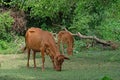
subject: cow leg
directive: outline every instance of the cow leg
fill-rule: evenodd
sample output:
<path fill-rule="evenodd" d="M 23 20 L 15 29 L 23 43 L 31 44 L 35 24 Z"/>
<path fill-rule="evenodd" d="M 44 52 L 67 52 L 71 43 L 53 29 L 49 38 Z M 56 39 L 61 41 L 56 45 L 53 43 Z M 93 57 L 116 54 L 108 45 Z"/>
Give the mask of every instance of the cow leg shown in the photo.
<path fill-rule="evenodd" d="M 60 40 L 58 38 L 58 43 L 57 43 L 59 51 L 60 49 Z"/>
<path fill-rule="evenodd" d="M 67 49 L 67 53 L 68 55 L 72 55 L 71 51 L 68 47 Z"/>
<path fill-rule="evenodd" d="M 61 40 L 59 38 L 58 41 L 58 49 L 63 52 L 61 53 L 64 54 L 64 46 Z"/>
<path fill-rule="evenodd" d="M 42 60 L 42 71 L 44 71 L 44 64 L 45 60 L 44 53 L 44 49 L 41 50 Z"/>
<path fill-rule="evenodd" d="M 36 58 L 36 53 L 37 52 L 33 51 L 33 57 L 34 67 L 36 70 L 36 63 L 35 56 Z"/>
<path fill-rule="evenodd" d="M 64 44 L 62 42 L 61 46 L 62 44 L 62 54 L 64 54 Z"/>
<path fill-rule="evenodd" d="M 69 55 L 73 55 L 73 50 L 71 46 L 69 45 L 67 45 L 67 54 Z"/>
<path fill-rule="evenodd" d="M 67 44 L 67 53 L 68 55 L 72 55 L 72 45 L 69 41 Z"/>
<path fill-rule="evenodd" d="M 30 55 L 30 49 L 28 49 L 28 58 L 27 63 L 27 67 L 29 67 L 29 63 Z"/>
<path fill-rule="evenodd" d="M 54 61 L 54 57 L 50 56 L 51 59 L 53 64 L 53 68 L 56 69 Z"/>

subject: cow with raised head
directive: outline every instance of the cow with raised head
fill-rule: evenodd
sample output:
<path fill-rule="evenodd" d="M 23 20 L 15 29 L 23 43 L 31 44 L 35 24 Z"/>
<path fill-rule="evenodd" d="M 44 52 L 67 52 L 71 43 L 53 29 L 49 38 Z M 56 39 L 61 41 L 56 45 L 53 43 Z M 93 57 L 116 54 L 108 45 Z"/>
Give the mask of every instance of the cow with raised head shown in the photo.
<path fill-rule="evenodd" d="M 73 49 L 74 39 L 71 33 L 67 31 L 60 31 L 58 34 L 58 44 L 57 42 L 59 50 L 60 48 L 60 44 L 62 44 L 62 52 L 64 55 L 64 48 L 65 50 L 64 45 L 65 43 L 67 46 L 67 51 L 68 55 L 73 55 Z"/>
<path fill-rule="evenodd" d="M 28 51 L 28 58 L 27 67 L 29 67 L 29 66 L 30 50 L 34 51 L 33 52 L 34 68 L 36 68 L 36 64 L 35 59 L 36 52 L 41 52 L 42 60 L 42 72 L 44 69 L 45 56 L 46 54 L 49 55 L 52 61 L 54 69 L 58 71 L 61 71 L 62 67 L 62 63 L 64 62 L 64 58 L 65 59 L 69 60 L 70 59 L 64 56 L 65 55 L 60 54 L 59 50 L 56 45 L 55 41 L 51 33 L 47 31 L 43 31 L 43 30 L 39 28 L 35 28 L 33 27 L 29 29 L 28 29 L 25 36 L 25 41 L 26 45 L 25 49 L 29 50 Z"/>

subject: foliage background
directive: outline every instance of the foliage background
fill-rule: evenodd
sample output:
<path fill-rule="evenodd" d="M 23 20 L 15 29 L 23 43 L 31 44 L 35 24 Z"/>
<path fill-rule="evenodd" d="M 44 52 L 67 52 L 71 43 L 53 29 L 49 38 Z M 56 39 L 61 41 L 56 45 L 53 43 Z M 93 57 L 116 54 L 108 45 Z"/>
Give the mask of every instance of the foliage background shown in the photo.
<path fill-rule="evenodd" d="M 56 33 L 61 30 L 61 28 L 57 26 L 52 25 L 55 24 L 57 24 L 67 28 L 70 31 L 74 33 L 79 32 L 85 35 L 97 36 L 97 37 L 102 39 L 116 41 L 120 41 L 120 0 L 1 0 L 0 3 L 0 27 L 1 32 L 0 33 L 1 40 L 8 41 L 13 41 L 9 33 L 12 31 L 12 33 L 16 33 L 12 37 L 19 35 L 20 37 L 20 35 L 24 36 L 26 30 L 30 27 L 38 27 L 52 32 L 56 32 Z M 13 15 L 12 17 L 11 14 L 8 13 L 8 11 L 15 12 L 17 13 Z M 12 25 L 13 21 L 14 22 L 15 25 Z M 17 17 L 14 17 L 16 14 L 17 14 Z M 13 17 L 14 19 L 14 20 L 11 18 Z M 4 28 L 7 27 L 7 29 Z M 8 18 L 5 17 L 7 16 Z M 9 27 L 9 31 L 8 29 Z"/>

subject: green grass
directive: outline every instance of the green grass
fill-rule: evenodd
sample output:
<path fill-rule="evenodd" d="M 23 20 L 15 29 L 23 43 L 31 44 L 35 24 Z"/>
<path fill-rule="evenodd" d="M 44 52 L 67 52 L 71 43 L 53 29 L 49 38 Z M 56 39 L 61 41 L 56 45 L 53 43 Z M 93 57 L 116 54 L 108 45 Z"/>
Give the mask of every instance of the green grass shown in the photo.
<path fill-rule="evenodd" d="M 37 68 L 38 69 L 34 70 L 33 65 L 32 55 L 31 57 L 30 64 L 30 68 L 27 68 L 26 66 L 27 58 L 26 54 L 15 54 L 17 55 L 11 54 L 7 54 L 5 55 L 1 54 L 0 57 L 0 80 L 112 80 L 119 80 L 120 78 L 120 51 L 118 50 L 114 51 L 110 51 L 106 50 L 107 51 L 83 51 L 76 54 L 73 55 L 75 56 L 70 56 L 70 60 L 66 60 L 63 65 L 62 71 L 60 72 L 55 71 L 53 68 L 50 58 L 47 55 L 46 57 L 45 66 L 45 70 L 43 73 L 41 70 L 41 58 L 39 54 L 37 54 Z M 107 78 L 108 79 L 103 79 L 103 78 Z"/>

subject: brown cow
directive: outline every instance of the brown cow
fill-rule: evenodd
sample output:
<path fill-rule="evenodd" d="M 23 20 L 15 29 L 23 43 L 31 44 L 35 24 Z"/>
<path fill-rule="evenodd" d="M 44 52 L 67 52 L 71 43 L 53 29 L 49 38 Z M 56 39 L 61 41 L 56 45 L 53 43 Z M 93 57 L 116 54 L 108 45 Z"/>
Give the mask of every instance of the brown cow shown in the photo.
<path fill-rule="evenodd" d="M 34 51 L 33 52 L 34 68 L 36 68 L 35 56 L 36 52 L 41 52 L 42 58 L 42 71 L 44 70 L 45 54 L 45 53 L 50 56 L 51 59 L 53 64 L 54 69 L 58 71 L 61 71 L 62 65 L 62 64 L 64 61 L 64 59 L 70 59 L 64 56 L 65 55 L 60 54 L 59 50 L 56 45 L 55 42 L 54 38 L 53 38 L 52 34 L 47 31 L 44 31 L 38 28 L 35 28 L 33 27 L 27 30 L 29 31 L 26 32 L 25 39 L 26 45 L 25 49 L 28 49 L 28 58 L 27 67 L 29 67 L 29 66 L 30 50 Z"/>
<path fill-rule="evenodd" d="M 58 47 L 60 50 L 60 43 L 62 43 L 62 52 L 64 55 L 64 44 L 67 44 L 67 51 L 68 55 L 72 55 L 73 53 L 73 47 L 74 39 L 70 32 L 66 31 L 60 31 L 58 34 Z"/>

